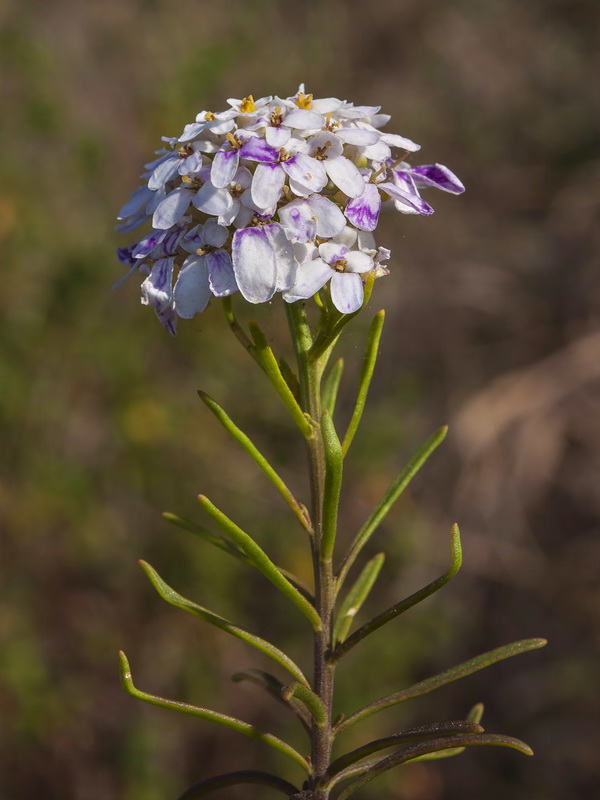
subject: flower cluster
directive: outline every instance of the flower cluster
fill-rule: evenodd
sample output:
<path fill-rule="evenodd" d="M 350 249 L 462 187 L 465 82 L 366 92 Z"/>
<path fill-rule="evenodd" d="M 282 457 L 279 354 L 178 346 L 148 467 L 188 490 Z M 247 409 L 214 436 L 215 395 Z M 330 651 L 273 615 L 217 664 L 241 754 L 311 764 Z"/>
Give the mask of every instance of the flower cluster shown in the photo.
<path fill-rule="evenodd" d="M 380 130 L 391 119 L 377 107 L 359 106 L 334 98 L 315 99 L 300 86 L 295 96 L 231 99 L 227 110 L 217 113 L 202 110 L 178 137 L 163 137 L 164 145 L 142 176 L 144 182 L 120 211 L 118 231 L 128 232 L 151 220 L 152 230 L 131 246 L 117 250 L 119 259 L 133 271 L 138 270 L 146 276 L 142 284 L 142 303 L 153 306 L 161 322 L 174 335 L 177 316 L 188 319 L 205 309 L 212 296 L 223 297 L 238 291 L 251 303 L 267 302 L 279 291 L 287 302 L 311 297 L 329 283 L 330 299 L 341 313 L 352 313 L 362 306 L 364 281 L 369 274 L 384 275 L 390 250 L 376 246 L 373 234 L 383 205 L 393 206 L 402 213 L 428 215 L 434 212 L 419 191 L 430 186 L 458 195 L 465 187 L 449 169 L 439 164 L 411 167 L 404 159 L 421 148 L 413 140 Z"/>

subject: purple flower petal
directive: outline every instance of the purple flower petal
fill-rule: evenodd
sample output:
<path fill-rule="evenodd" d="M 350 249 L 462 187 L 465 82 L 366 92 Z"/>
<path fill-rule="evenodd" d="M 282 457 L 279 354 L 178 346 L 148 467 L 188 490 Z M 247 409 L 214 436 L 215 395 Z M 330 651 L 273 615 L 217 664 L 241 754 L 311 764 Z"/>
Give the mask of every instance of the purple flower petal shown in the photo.
<path fill-rule="evenodd" d="M 418 185 L 437 188 L 453 194 L 460 194 L 465 191 L 465 187 L 455 174 L 445 166 L 440 164 L 426 165 L 411 168 L 410 172 Z"/>
<path fill-rule="evenodd" d="M 172 282 L 174 258 L 169 258 L 156 261 L 152 268 L 150 274 L 143 282 L 141 286 L 142 296 L 141 304 L 152 306 L 160 311 L 166 308 L 172 301 L 173 293 Z"/>
<path fill-rule="evenodd" d="M 380 194 L 377 186 L 371 183 L 367 183 L 363 193 L 360 197 L 350 200 L 347 205 L 344 213 L 347 218 L 357 229 L 365 231 L 374 231 L 377 225 L 382 203 Z"/>
<path fill-rule="evenodd" d="M 240 156 L 243 158 L 264 163 L 273 163 L 278 161 L 279 157 L 279 151 L 270 145 L 261 138 L 254 136 L 247 140 L 240 150 Z"/>

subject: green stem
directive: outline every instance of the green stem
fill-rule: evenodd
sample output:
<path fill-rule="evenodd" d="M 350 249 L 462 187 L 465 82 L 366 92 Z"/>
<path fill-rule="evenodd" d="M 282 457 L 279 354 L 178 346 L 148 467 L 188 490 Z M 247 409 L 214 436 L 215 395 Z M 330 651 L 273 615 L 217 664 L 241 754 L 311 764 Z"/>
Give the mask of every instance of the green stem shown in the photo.
<path fill-rule="evenodd" d="M 328 663 L 332 645 L 332 622 L 335 599 L 335 584 L 331 556 L 335 531 L 329 529 L 324 543 L 324 517 L 326 486 L 331 486 L 331 477 L 326 470 L 331 469 L 332 455 L 329 449 L 333 446 L 331 437 L 325 435 L 321 425 L 311 438 L 306 439 L 309 464 L 311 492 L 311 515 L 314 533 L 312 549 L 315 591 L 315 605 L 321 621 L 321 630 L 315 630 L 313 649 L 314 676 L 313 689 L 324 711 L 322 720 L 313 719 L 311 755 L 312 774 L 310 787 L 314 800 L 327 800 L 330 792 L 322 785 L 330 763 L 333 738 L 331 721 L 335 667 Z M 300 383 L 300 400 L 302 411 L 314 420 L 322 420 L 321 397 L 321 379 L 334 343 L 320 350 L 317 356 L 313 350 L 313 339 L 306 315 L 303 303 L 297 302 L 286 306 L 289 328 L 295 351 Z M 334 486 L 328 491 L 329 496 L 336 495 L 338 487 Z M 329 507 L 328 518 L 331 522 L 334 515 Z"/>

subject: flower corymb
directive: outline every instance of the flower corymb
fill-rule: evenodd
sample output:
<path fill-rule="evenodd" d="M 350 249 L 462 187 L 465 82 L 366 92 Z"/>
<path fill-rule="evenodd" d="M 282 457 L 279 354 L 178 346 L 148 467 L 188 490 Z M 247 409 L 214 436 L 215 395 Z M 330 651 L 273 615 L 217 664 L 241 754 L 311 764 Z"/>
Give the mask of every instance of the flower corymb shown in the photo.
<path fill-rule="evenodd" d="M 224 297 L 239 291 L 249 303 L 267 302 L 279 291 L 287 302 L 309 298 L 327 286 L 333 303 L 341 313 L 352 313 L 362 306 L 364 281 L 369 274 L 384 275 L 390 251 L 375 244 L 374 234 L 382 208 L 389 206 L 405 214 L 431 215 L 434 209 L 422 198 L 419 190 L 434 187 L 457 195 L 465 190 L 457 176 L 441 164 L 410 167 L 405 158 L 421 149 L 412 140 L 380 130 L 391 119 L 377 107 L 359 106 L 334 98 L 315 99 L 300 86 L 295 96 L 231 99 L 227 110 L 220 112 L 201 111 L 178 137 L 163 137 L 164 145 L 142 175 L 143 182 L 120 211 L 118 231 L 127 233 L 150 221 L 152 230 L 132 245 L 116 251 L 121 262 L 144 275 L 141 303 L 153 306 L 161 322 L 174 335 L 177 317 L 190 318 L 205 309 L 212 297 Z"/>

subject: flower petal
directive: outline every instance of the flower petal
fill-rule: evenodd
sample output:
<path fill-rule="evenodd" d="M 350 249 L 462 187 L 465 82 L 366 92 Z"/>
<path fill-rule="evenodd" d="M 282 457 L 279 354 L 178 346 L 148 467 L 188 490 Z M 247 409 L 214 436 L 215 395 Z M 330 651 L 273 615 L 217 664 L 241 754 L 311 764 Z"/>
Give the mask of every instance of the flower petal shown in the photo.
<path fill-rule="evenodd" d="M 415 152 L 421 149 L 420 145 L 405 137 L 396 134 L 388 133 L 380 133 L 380 140 L 392 147 L 396 147 L 411 152 Z"/>
<path fill-rule="evenodd" d="M 396 208 L 404 213 L 415 214 L 430 215 L 434 213 L 434 209 L 427 203 L 423 200 L 417 192 L 402 188 L 394 183 L 388 182 L 384 182 L 377 185 L 394 199 L 397 204 Z"/>
<path fill-rule="evenodd" d="M 332 277 L 330 287 L 332 302 L 339 311 L 346 314 L 355 312 L 361 307 L 364 299 L 364 290 L 362 280 L 359 274 L 353 273 L 339 273 L 335 272 Z"/>
<path fill-rule="evenodd" d="M 252 135 L 245 143 L 240 150 L 240 156 L 243 158 L 264 163 L 274 163 L 278 161 L 279 157 L 279 151 L 270 145 L 263 139 Z"/>
<path fill-rule="evenodd" d="M 346 273 L 363 273 L 371 271 L 373 267 L 373 258 L 366 253 L 357 250 L 348 252 L 346 258 L 347 264 L 346 269 Z"/>
<path fill-rule="evenodd" d="M 187 210 L 194 195 L 194 192 L 184 187 L 178 187 L 170 192 L 157 206 L 153 216 L 152 224 L 154 228 L 161 229 L 167 229 L 176 224 L 183 217 Z"/>
<path fill-rule="evenodd" d="M 323 238 L 329 238 L 338 234 L 344 229 L 346 223 L 343 214 L 337 205 L 327 198 L 317 194 L 313 194 L 306 200 L 316 219 L 316 231 L 317 235 Z"/>
<path fill-rule="evenodd" d="M 465 191 L 464 185 L 452 171 L 445 166 L 440 164 L 435 164 L 431 165 L 425 165 L 411 168 L 410 172 L 418 185 L 430 187 L 434 187 L 453 194 L 460 194 Z"/>
<path fill-rule="evenodd" d="M 280 209 L 279 214 L 280 221 L 290 242 L 300 242 L 304 243 L 314 238 L 317 232 L 317 220 L 313 211 L 307 201 L 300 199 L 296 199 Z"/>
<path fill-rule="evenodd" d="M 311 110 L 303 109 L 297 109 L 289 113 L 285 118 L 283 124 L 289 128 L 303 130 L 314 130 L 322 128 L 326 121 L 324 116 Z"/>
<path fill-rule="evenodd" d="M 281 196 L 283 186 L 285 182 L 286 175 L 281 165 L 276 163 L 259 163 L 255 171 L 251 189 L 251 196 L 253 201 L 259 209 L 266 209 L 278 202 Z"/>
<path fill-rule="evenodd" d="M 184 262 L 178 276 L 174 290 L 174 296 L 175 310 L 180 317 L 190 319 L 197 313 L 204 311 L 210 299 L 211 295 L 209 284 L 207 267 L 204 256 L 190 256 Z"/>
<path fill-rule="evenodd" d="M 307 187 L 311 192 L 318 192 L 327 184 L 327 175 L 322 162 L 302 153 L 297 153 L 286 161 L 282 162 L 282 167 L 292 180 L 303 186 Z"/>
<path fill-rule="evenodd" d="M 266 128 L 265 133 L 265 138 L 268 144 L 277 149 L 285 146 L 289 140 L 291 135 L 289 128 L 281 127 L 275 127 L 271 126 Z"/>
<path fill-rule="evenodd" d="M 153 172 L 148 181 L 148 188 L 153 191 L 154 191 L 160 188 L 179 172 L 182 161 L 179 154 L 160 163 Z"/>
<path fill-rule="evenodd" d="M 229 185 L 233 179 L 238 168 L 240 156 L 238 149 L 225 149 L 221 148 L 214 156 L 212 164 L 210 178 L 213 185 L 218 188 L 223 188 Z"/>
<path fill-rule="evenodd" d="M 328 159 L 324 162 L 327 173 L 335 185 L 345 194 L 349 197 L 354 198 L 359 196 L 363 193 L 365 186 L 364 180 L 356 165 L 344 156 L 332 159 Z"/>
<path fill-rule="evenodd" d="M 360 197 L 352 199 L 348 202 L 344 213 L 347 218 L 357 229 L 365 231 L 374 231 L 377 225 L 382 203 L 380 194 L 376 185 L 371 183 L 367 183 L 363 193 Z"/>
<path fill-rule="evenodd" d="M 210 289 L 215 296 L 220 297 L 231 295 L 238 290 L 229 253 L 222 249 L 207 253 L 205 257 L 206 267 L 207 265 Z"/>
<path fill-rule="evenodd" d="M 329 265 L 325 263 L 322 259 L 318 258 L 310 261 L 306 261 L 298 267 L 297 279 L 293 287 L 282 294 L 285 302 L 294 302 L 300 299 L 307 299 L 313 296 L 324 286 L 334 273 Z"/>
<path fill-rule="evenodd" d="M 261 303 L 270 300 L 275 292 L 277 284 L 277 272 L 274 252 L 268 234 L 263 227 L 250 227 L 235 231 L 232 242 L 232 256 L 234 272 L 237 284 L 243 297 L 251 303 Z"/>
<path fill-rule="evenodd" d="M 133 192 L 128 202 L 122 207 L 117 216 L 118 221 L 126 219 L 139 210 L 150 200 L 152 193 L 146 186 L 141 186 L 134 192 Z"/>
<path fill-rule="evenodd" d="M 141 285 L 142 296 L 141 301 L 143 305 L 151 305 L 159 311 L 165 308 L 171 303 L 173 295 L 172 281 L 174 261 L 174 258 L 167 258 L 156 261 L 153 266 L 149 276 L 145 279 Z"/>
<path fill-rule="evenodd" d="M 298 265 L 295 257 L 293 248 L 291 243 L 286 236 L 283 228 L 279 223 L 274 223 L 263 227 L 269 240 L 275 260 L 277 277 L 276 282 L 276 291 L 288 290 L 295 283 Z"/>
<path fill-rule="evenodd" d="M 225 243 L 228 237 L 228 232 L 226 228 L 218 223 L 217 219 L 211 218 L 206 221 L 203 227 L 203 232 L 204 244 L 216 248 L 221 248 Z"/>
<path fill-rule="evenodd" d="M 343 143 L 359 146 L 367 146 L 376 143 L 379 139 L 381 135 L 378 131 L 359 128 L 355 128 L 349 127 L 347 128 L 340 128 L 335 131 L 336 135 Z"/>
<path fill-rule="evenodd" d="M 233 200 L 230 193 L 226 189 L 216 187 L 208 180 L 197 192 L 192 201 L 193 205 L 199 210 L 207 214 L 217 216 L 221 214 L 225 214 L 231 207 Z"/>

